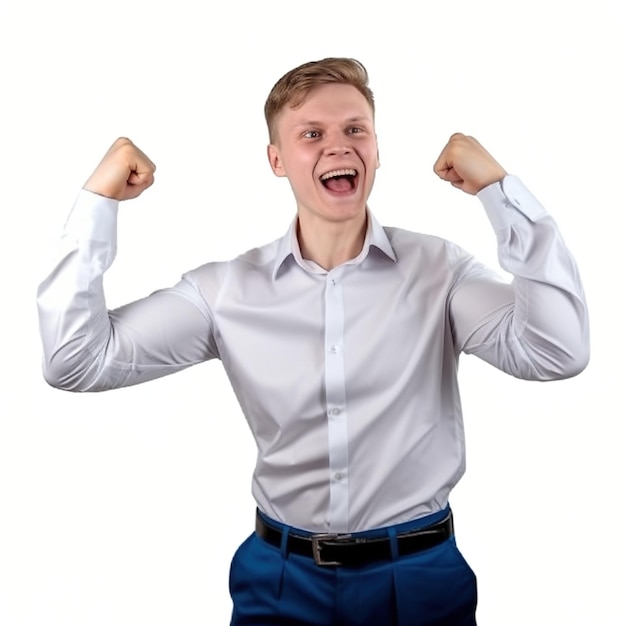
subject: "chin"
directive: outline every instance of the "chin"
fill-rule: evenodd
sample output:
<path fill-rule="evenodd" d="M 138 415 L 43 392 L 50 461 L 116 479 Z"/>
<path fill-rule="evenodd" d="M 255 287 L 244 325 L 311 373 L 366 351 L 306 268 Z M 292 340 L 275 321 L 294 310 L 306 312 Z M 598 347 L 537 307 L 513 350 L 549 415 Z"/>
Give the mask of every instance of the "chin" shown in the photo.
<path fill-rule="evenodd" d="M 328 210 L 323 212 L 323 216 L 330 221 L 337 222 L 346 222 L 358 219 L 366 215 L 366 206 L 360 206 L 353 208 L 347 208 Z"/>

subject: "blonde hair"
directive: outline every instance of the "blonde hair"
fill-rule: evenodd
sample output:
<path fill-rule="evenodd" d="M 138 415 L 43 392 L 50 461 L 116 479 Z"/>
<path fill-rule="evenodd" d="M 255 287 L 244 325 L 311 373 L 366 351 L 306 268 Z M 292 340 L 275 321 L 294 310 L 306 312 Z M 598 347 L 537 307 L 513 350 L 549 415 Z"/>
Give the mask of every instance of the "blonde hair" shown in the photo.
<path fill-rule="evenodd" d="M 374 99 L 372 90 L 368 87 L 369 79 L 367 71 L 363 64 L 353 58 L 335 57 L 330 57 L 324 59 L 305 63 L 291 70 L 281 77 L 273 87 L 266 101 L 264 111 L 271 144 L 275 142 L 277 133 L 276 128 L 276 119 L 285 106 L 289 106 L 295 109 L 302 105 L 310 91 L 320 85 L 331 83 L 338 83 L 352 85 L 364 96 L 374 112 Z"/>

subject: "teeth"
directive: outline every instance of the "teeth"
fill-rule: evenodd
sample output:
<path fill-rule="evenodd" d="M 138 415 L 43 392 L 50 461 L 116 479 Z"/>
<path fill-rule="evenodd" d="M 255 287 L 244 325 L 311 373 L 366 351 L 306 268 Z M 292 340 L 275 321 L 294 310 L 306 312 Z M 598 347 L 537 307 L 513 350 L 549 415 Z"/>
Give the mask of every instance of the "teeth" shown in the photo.
<path fill-rule="evenodd" d="M 339 170 L 335 170 L 328 172 L 324 174 L 319 178 L 322 180 L 326 180 L 330 178 L 341 176 L 356 176 L 357 174 L 356 170 L 352 169 L 341 169 Z"/>

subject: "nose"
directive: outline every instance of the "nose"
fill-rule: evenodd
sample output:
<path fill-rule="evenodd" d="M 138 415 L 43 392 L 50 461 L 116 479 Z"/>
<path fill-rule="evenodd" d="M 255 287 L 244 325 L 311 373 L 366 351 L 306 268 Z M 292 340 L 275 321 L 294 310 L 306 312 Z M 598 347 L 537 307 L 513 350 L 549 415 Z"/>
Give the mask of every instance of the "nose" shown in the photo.
<path fill-rule="evenodd" d="M 326 135 L 326 140 L 324 148 L 325 154 L 332 156 L 337 156 L 351 153 L 353 149 L 350 143 L 349 138 L 343 131 L 338 130 L 336 131 L 328 132 Z"/>

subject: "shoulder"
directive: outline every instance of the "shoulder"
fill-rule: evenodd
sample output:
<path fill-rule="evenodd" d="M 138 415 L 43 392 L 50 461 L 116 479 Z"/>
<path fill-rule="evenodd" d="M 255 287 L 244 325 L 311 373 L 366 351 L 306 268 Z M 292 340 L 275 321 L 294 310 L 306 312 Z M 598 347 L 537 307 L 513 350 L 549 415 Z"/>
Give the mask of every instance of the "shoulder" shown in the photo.
<path fill-rule="evenodd" d="M 248 268 L 252 270 L 256 268 L 261 268 L 270 265 L 274 263 L 281 248 L 282 238 L 280 238 L 258 247 L 252 248 L 244 252 L 233 259 L 229 263 L 242 269 Z"/>
<path fill-rule="evenodd" d="M 242 279 L 252 273 L 257 274 L 264 271 L 271 272 L 280 247 L 281 238 L 266 244 L 248 250 L 230 259 L 207 262 L 185 273 L 184 278 L 195 284 L 203 292 L 218 292 L 225 281 L 233 278 Z"/>
<path fill-rule="evenodd" d="M 383 229 L 400 262 L 405 261 L 413 261 L 422 263 L 429 262 L 443 262 L 452 267 L 471 259 L 471 254 L 454 242 L 436 235 L 412 231 L 398 227 L 384 226 Z"/>

